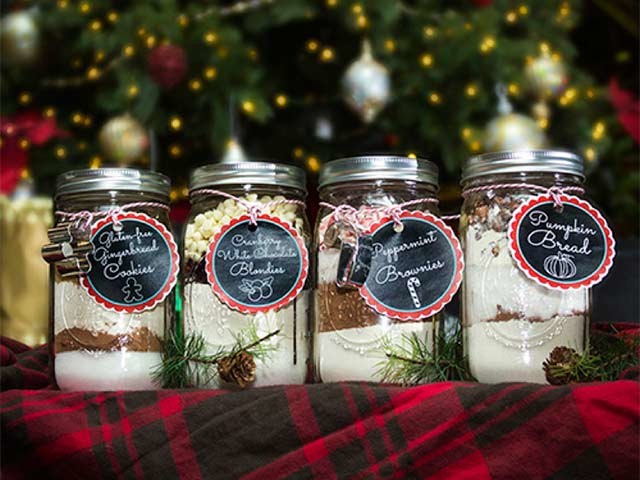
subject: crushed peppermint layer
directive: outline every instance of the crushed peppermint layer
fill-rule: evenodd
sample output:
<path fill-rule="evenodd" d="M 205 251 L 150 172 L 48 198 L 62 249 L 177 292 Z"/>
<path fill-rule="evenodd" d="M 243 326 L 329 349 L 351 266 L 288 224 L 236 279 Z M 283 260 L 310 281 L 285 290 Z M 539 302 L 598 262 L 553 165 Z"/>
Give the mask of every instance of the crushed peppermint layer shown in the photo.
<path fill-rule="evenodd" d="M 212 238 L 227 224 L 234 219 L 248 213 L 245 206 L 232 199 L 226 199 L 218 204 L 215 208 L 196 215 L 192 222 L 187 225 L 185 235 L 184 255 L 186 259 L 198 261 L 202 259 Z M 290 224 L 301 236 L 305 237 L 304 228 L 305 222 L 299 211 L 300 207 L 296 204 L 284 203 L 272 204 L 268 203 L 286 201 L 285 197 L 280 195 L 272 197 L 267 195 L 259 197 L 255 194 L 248 194 L 241 198 L 243 201 L 263 206 L 261 212 L 278 218 Z"/>

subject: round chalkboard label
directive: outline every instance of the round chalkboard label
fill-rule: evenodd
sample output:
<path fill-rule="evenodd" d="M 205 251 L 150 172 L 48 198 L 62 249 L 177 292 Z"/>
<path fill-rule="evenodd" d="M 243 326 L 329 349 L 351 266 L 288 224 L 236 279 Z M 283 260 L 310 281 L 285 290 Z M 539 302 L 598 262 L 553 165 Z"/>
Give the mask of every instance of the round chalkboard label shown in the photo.
<path fill-rule="evenodd" d="M 233 220 L 224 226 L 209 244 L 205 258 L 205 266 L 208 280 L 217 296 L 228 306 L 244 313 L 258 313 L 280 308 L 291 302 L 303 288 L 308 274 L 309 264 L 308 251 L 302 238 L 292 226 L 276 217 L 260 214 L 257 219 L 257 225 L 252 225 L 248 215 L 244 215 Z"/>
<path fill-rule="evenodd" d="M 117 218 L 108 217 L 97 222 L 92 228 L 91 241 L 94 250 L 88 256 L 90 271 L 81 277 L 81 283 L 94 300 L 110 311 L 134 313 L 151 309 L 164 300 L 176 284 L 179 268 L 178 247 L 170 231 L 162 224 L 145 214 L 129 212 L 117 214 Z"/>
<path fill-rule="evenodd" d="M 360 289 L 360 293 L 369 305 L 382 315 L 402 320 L 413 320 L 420 319 L 433 315 L 443 309 L 459 288 L 462 279 L 463 259 L 460 244 L 452 230 L 440 219 L 429 213 L 404 211 L 400 215 L 403 228 L 397 228 L 392 218 L 386 217 L 372 226 L 369 231 L 371 238 L 371 262 L 366 281 Z"/>
<path fill-rule="evenodd" d="M 531 279 L 549 288 L 563 290 L 589 287 L 600 282 L 609 271 L 615 255 L 615 244 L 612 232 L 602 215 L 590 204 L 574 196 L 560 195 L 561 209 L 556 205 L 551 195 L 544 194 L 534 197 L 519 207 L 515 212 L 509 224 L 509 247 L 511 254 L 519 268 Z"/>

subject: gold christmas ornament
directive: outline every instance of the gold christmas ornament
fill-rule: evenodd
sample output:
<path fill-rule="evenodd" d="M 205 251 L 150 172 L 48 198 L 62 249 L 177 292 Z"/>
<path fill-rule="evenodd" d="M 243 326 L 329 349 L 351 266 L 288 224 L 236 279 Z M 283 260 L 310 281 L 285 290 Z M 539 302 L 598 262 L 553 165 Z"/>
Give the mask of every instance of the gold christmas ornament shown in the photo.
<path fill-rule="evenodd" d="M 129 114 L 125 114 L 113 118 L 107 121 L 101 129 L 99 135 L 99 143 L 106 157 L 120 164 L 125 165 L 133 163 L 141 158 L 149 143 L 147 133 L 142 125 Z"/>
<path fill-rule="evenodd" d="M 361 56 L 350 65 L 346 71 L 342 80 L 342 84 L 344 99 L 351 109 L 366 123 L 372 122 L 389 101 L 391 88 L 390 81 L 390 75 L 388 69 L 373 58 L 370 43 L 366 39 L 363 43 Z"/>
<path fill-rule="evenodd" d="M 566 87 L 568 82 L 568 78 L 565 65 L 560 59 L 555 59 L 547 53 L 543 53 L 529 62 L 526 67 L 525 74 L 530 88 L 537 97 L 541 99 L 557 98 L 563 92 Z"/>
<path fill-rule="evenodd" d="M 40 49 L 40 32 L 35 18 L 36 14 L 34 10 L 30 9 L 10 13 L 4 16 L 0 24 L 0 40 L 1 44 L 3 61 L 10 65 L 26 66 L 35 63 L 39 57 Z"/>
<path fill-rule="evenodd" d="M 499 115 L 488 123 L 484 136 L 484 148 L 486 152 L 496 151 L 545 148 L 547 141 L 544 133 L 535 120 L 527 116 L 513 112 L 513 109 L 507 98 L 505 86 L 499 85 L 496 90 L 499 100 L 498 109 Z"/>

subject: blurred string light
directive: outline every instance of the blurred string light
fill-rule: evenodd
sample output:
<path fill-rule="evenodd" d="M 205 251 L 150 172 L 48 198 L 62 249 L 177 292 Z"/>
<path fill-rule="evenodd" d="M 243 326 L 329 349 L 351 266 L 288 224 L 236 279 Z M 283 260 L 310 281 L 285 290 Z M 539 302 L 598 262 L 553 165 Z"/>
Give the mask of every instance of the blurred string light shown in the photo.
<path fill-rule="evenodd" d="M 592 137 L 595 141 L 599 141 L 605 136 L 606 132 L 606 126 L 604 122 L 602 121 L 597 121 L 594 125 L 592 129 L 591 135 Z"/>
<path fill-rule="evenodd" d="M 423 68 L 430 68 L 433 66 L 434 60 L 433 56 L 429 53 L 423 53 L 420 58 L 420 62 Z"/>
<path fill-rule="evenodd" d="M 433 105 L 438 105 L 442 103 L 442 97 L 440 93 L 433 91 L 435 92 L 431 92 L 428 96 L 428 101 Z"/>
<path fill-rule="evenodd" d="M 429 39 L 436 37 L 437 33 L 437 28 L 433 26 L 425 26 L 423 29 L 423 33 L 426 38 Z"/>
<path fill-rule="evenodd" d="M 130 84 L 127 89 L 127 94 L 129 98 L 133 98 L 137 97 L 139 93 L 139 89 L 138 85 L 134 83 L 135 84 Z"/>
<path fill-rule="evenodd" d="M 306 42 L 305 46 L 307 51 L 313 53 L 317 51 L 319 47 L 319 43 L 316 39 L 311 39 Z"/>
<path fill-rule="evenodd" d="M 474 83 L 467 85 L 465 89 L 465 93 L 467 97 L 472 98 L 476 97 L 476 96 L 478 92 L 478 88 Z"/>
<path fill-rule="evenodd" d="M 99 63 L 103 61 L 106 57 L 106 55 L 104 51 L 102 50 L 97 50 L 95 53 L 94 57 L 96 62 Z"/>
<path fill-rule="evenodd" d="M 313 155 L 309 155 L 306 159 L 306 166 L 308 170 L 314 173 L 316 173 L 320 170 L 321 164 L 317 156 Z"/>
<path fill-rule="evenodd" d="M 122 52 L 125 57 L 131 57 L 135 54 L 135 50 L 134 46 L 130 44 L 127 44 L 123 47 Z"/>
<path fill-rule="evenodd" d="M 117 22 L 119 18 L 119 16 L 117 12 L 112 10 L 107 13 L 106 17 L 109 22 L 112 23 L 112 24 Z"/>
<path fill-rule="evenodd" d="M 183 122 L 182 121 L 181 117 L 177 116 L 178 115 L 174 115 L 169 118 L 169 127 L 174 131 L 178 131 L 182 129 Z"/>
<path fill-rule="evenodd" d="M 396 45 L 393 39 L 389 38 L 385 40 L 385 48 L 389 53 L 393 53 L 396 49 Z"/>
<path fill-rule="evenodd" d="M 25 91 L 24 91 L 19 94 L 18 99 L 20 104 L 22 105 L 26 105 L 30 104 L 32 100 L 32 96 L 29 92 Z"/>
<path fill-rule="evenodd" d="M 416 153 L 412 152 L 408 152 L 410 153 L 407 153 L 407 157 L 411 159 L 417 159 L 417 157 Z"/>
<path fill-rule="evenodd" d="M 47 106 L 49 107 L 45 107 L 42 113 L 45 118 L 51 118 L 55 117 L 57 113 L 55 108 L 51 106 Z"/>
<path fill-rule="evenodd" d="M 213 45 L 217 43 L 218 39 L 218 37 L 216 33 L 212 31 L 209 31 L 204 33 L 203 38 L 204 43 L 208 45 Z"/>
<path fill-rule="evenodd" d="M 191 91 L 197 92 L 201 90 L 202 88 L 202 83 L 200 79 L 196 78 L 189 80 L 189 87 Z"/>
<path fill-rule="evenodd" d="M 575 102 L 578 97 L 578 91 L 575 87 L 571 87 L 566 90 L 560 97 L 557 102 L 563 107 L 569 106 Z"/>
<path fill-rule="evenodd" d="M 328 47 L 324 47 L 321 52 L 320 55 L 321 62 L 328 63 L 333 61 L 335 57 L 335 53 L 332 48 Z"/>
<path fill-rule="evenodd" d="M 180 27 L 187 27 L 189 24 L 189 19 L 188 15 L 184 14 L 180 14 L 177 18 L 177 22 Z"/>
<path fill-rule="evenodd" d="M 204 68 L 203 73 L 203 77 L 207 80 L 212 80 L 216 78 L 217 76 L 217 70 L 214 66 L 209 66 Z"/>
<path fill-rule="evenodd" d="M 54 150 L 54 152 L 55 156 L 59 159 L 63 159 L 67 156 L 67 152 L 65 147 L 63 146 L 57 146 Z"/>
<path fill-rule="evenodd" d="M 487 54 L 491 52 L 491 51 L 495 49 L 497 43 L 495 37 L 494 37 L 490 35 L 489 36 L 485 36 L 479 46 L 479 49 L 482 54 Z"/>
<path fill-rule="evenodd" d="M 92 10 L 92 7 L 90 3 L 86 1 L 81 1 L 78 7 L 78 8 L 81 13 L 86 15 L 87 14 Z"/>
<path fill-rule="evenodd" d="M 255 113 L 255 104 L 253 101 L 249 100 L 244 100 L 241 105 L 242 110 L 247 114 L 250 115 L 254 113 Z"/>
<path fill-rule="evenodd" d="M 288 102 L 288 97 L 284 94 L 282 93 L 275 95 L 274 102 L 278 108 L 284 108 L 287 106 Z"/>
<path fill-rule="evenodd" d="M 301 159 L 304 155 L 304 149 L 298 146 L 299 147 L 295 147 L 292 151 L 292 156 L 297 159 Z"/>
<path fill-rule="evenodd" d="M 96 169 L 100 168 L 102 164 L 102 160 L 100 156 L 96 155 L 95 155 L 90 158 L 89 164 L 89 168 L 92 169 Z"/>
<path fill-rule="evenodd" d="M 174 158 L 178 158 L 182 156 L 183 152 L 181 145 L 177 144 L 172 144 L 171 146 L 170 144 L 168 151 L 170 156 Z"/>
<path fill-rule="evenodd" d="M 520 93 L 520 87 L 518 83 L 513 82 L 508 84 L 507 89 L 508 94 L 514 96 L 518 96 Z"/>
<path fill-rule="evenodd" d="M 338 0 L 326 0 L 325 4 L 326 4 L 327 7 L 332 8 L 336 7 L 338 3 Z"/>
<path fill-rule="evenodd" d="M 91 21 L 89 25 L 89 29 L 93 32 L 98 32 L 102 30 L 102 23 L 101 21 L 96 19 L 96 20 Z"/>

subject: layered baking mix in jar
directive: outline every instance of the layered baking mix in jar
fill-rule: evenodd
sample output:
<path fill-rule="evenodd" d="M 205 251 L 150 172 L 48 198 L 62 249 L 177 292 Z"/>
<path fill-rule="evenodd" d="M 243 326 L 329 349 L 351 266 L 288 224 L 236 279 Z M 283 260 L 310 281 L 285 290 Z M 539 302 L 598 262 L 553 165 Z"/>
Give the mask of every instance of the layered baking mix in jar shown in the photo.
<path fill-rule="evenodd" d="M 172 321 L 174 309 L 174 287 L 177 281 L 179 265 L 178 247 L 171 232 L 168 207 L 170 183 L 167 177 L 157 173 L 130 169 L 107 168 L 67 172 L 58 178 L 55 200 L 56 225 L 49 231 L 50 244 L 43 247 L 43 257 L 52 264 L 51 275 L 52 302 L 50 328 L 51 369 L 58 387 L 65 390 L 127 390 L 150 389 L 160 387 L 153 381 L 153 372 L 160 365 L 165 329 Z"/>
<path fill-rule="evenodd" d="M 247 365 L 230 366 L 229 373 L 218 367 L 219 374 L 200 382 L 200 387 L 227 388 L 304 383 L 307 374 L 309 350 L 308 299 L 308 279 L 309 265 L 308 244 L 310 237 L 304 202 L 306 191 L 304 171 L 296 167 L 273 163 L 245 162 L 204 166 L 193 171 L 190 182 L 191 212 L 185 229 L 183 264 L 184 300 L 184 333 L 188 336 L 196 334 L 203 337 L 209 354 L 246 347 L 243 342 L 259 343 L 259 349 L 267 352 L 259 358 L 247 358 Z"/>
<path fill-rule="evenodd" d="M 463 167 L 462 180 L 464 200 L 461 217 L 460 234 L 465 256 L 462 311 L 463 331 L 471 373 L 481 382 L 524 381 L 545 383 L 543 363 L 555 347 L 567 347 L 582 353 L 587 343 L 591 307 L 589 286 L 608 270 L 612 257 L 613 240 L 604 221 L 594 209 L 583 200 L 583 161 L 572 153 L 561 151 L 536 150 L 492 153 L 470 158 Z"/>
<path fill-rule="evenodd" d="M 314 359 L 316 379 L 323 382 L 346 381 L 383 381 L 381 372 L 388 350 L 408 342 L 412 333 L 433 348 L 441 310 L 454 294 L 460 282 L 462 264 L 461 253 L 452 232 L 437 216 L 437 167 L 430 161 L 392 156 L 364 156 L 331 161 L 321 170 L 319 180 L 321 203 L 315 232 L 315 250 L 317 258 L 314 313 Z"/>

